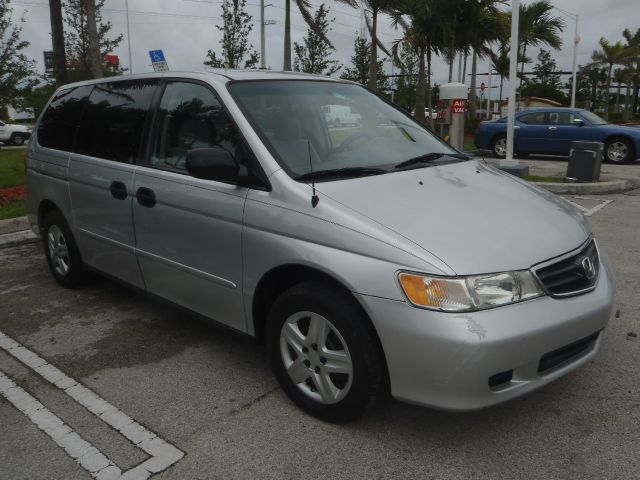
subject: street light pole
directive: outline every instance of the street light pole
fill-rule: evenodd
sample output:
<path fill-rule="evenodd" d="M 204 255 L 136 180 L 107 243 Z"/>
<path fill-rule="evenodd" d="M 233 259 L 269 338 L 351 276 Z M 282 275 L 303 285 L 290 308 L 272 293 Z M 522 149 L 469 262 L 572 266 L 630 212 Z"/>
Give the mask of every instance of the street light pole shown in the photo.
<path fill-rule="evenodd" d="M 574 47 L 573 54 L 572 80 L 571 103 L 571 108 L 575 108 L 575 104 L 577 75 L 577 49 L 581 39 L 578 33 L 579 14 L 574 13 L 570 12 L 558 7 L 554 6 L 552 7 L 565 15 L 575 19 Z"/>
<path fill-rule="evenodd" d="M 576 95 L 577 83 L 577 68 L 576 64 L 577 60 L 577 51 L 578 45 L 580 41 L 580 37 L 578 34 L 578 27 L 579 15 L 575 14 L 575 26 L 574 47 L 573 56 L 572 79 L 571 106 L 571 108 L 575 108 Z"/>
<path fill-rule="evenodd" d="M 511 27 L 510 67 L 509 72 L 509 85 L 508 108 L 507 135 L 507 148 L 505 164 L 514 165 L 513 156 L 515 116 L 517 73 L 519 26 L 519 0 L 512 0 Z"/>

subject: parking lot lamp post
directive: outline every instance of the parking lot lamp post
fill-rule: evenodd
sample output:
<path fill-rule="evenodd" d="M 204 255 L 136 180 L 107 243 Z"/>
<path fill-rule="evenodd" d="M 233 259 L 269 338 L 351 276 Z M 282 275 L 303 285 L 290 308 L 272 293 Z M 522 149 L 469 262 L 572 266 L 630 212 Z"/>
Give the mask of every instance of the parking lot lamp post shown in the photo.
<path fill-rule="evenodd" d="M 518 162 L 513 160 L 514 144 L 514 135 L 516 96 L 518 51 L 519 21 L 519 0 L 512 0 L 511 19 L 511 41 L 509 79 L 508 114 L 507 129 L 507 148 L 506 157 L 504 163 L 505 166 L 516 166 Z"/>

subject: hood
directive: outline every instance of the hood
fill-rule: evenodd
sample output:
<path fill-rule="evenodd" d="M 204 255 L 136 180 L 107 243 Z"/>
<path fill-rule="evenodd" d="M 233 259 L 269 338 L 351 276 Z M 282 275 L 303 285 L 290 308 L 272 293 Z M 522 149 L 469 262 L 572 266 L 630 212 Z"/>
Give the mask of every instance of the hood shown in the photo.
<path fill-rule="evenodd" d="M 319 183 L 315 186 L 318 191 L 346 207 L 366 217 L 380 227 L 390 229 L 445 262 L 459 275 L 486 273 L 529 268 L 535 264 L 567 252 L 581 245 L 590 236 L 590 229 L 582 214 L 566 201 L 557 196 L 489 166 L 472 161 L 355 179 Z"/>

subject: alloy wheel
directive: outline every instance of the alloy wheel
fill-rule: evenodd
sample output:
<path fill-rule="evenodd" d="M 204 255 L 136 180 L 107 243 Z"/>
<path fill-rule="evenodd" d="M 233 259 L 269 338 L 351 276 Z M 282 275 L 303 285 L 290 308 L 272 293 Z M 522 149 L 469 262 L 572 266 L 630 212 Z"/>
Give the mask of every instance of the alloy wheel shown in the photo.
<path fill-rule="evenodd" d="M 608 145 L 607 152 L 607 157 L 610 161 L 615 162 L 622 162 L 626 160 L 628 153 L 628 149 L 627 145 L 623 142 L 619 141 L 614 141 Z"/>
<path fill-rule="evenodd" d="M 494 151 L 496 155 L 500 157 L 504 157 L 506 156 L 507 148 L 507 139 L 503 137 L 496 140 L 496 141 L 494 145 Z"/>
<path fill-rule="evenodd" d="M 54 269 L 59 275 L 64 277 L 68 274 L 70 266 L 70 261 L 68 245 L 61 229 L 57 225 L 53 225 L 48 229 L 47 242 L 50 259 Z"/>
<path fill-rule="evenodd" d="M 317 402 L 324 404 L 334 404 L 343 399 L 348 393 L 352 384 L 353 374 L 353 363 L 345 340 L 333 324 L 323 316 L 309 311 L 301 311 L 293 314 L 283 324 L 280 334 L 280 353 L 287 373 L 290 379 L 305 396 Z"/>

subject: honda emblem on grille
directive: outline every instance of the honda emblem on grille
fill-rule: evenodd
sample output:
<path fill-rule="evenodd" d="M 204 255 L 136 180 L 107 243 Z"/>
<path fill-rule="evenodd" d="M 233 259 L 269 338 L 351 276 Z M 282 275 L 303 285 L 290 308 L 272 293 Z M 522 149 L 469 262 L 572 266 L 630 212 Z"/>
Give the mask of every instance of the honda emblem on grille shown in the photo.
<path fill-rule="evenodd" d="M 589 280 L 593 279 L 596 273 L 595 267 L 593 263 L 589 257 L 584 257 L 581 261 L 581 265 L 584 271 L 586 278 Z"/>

